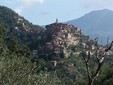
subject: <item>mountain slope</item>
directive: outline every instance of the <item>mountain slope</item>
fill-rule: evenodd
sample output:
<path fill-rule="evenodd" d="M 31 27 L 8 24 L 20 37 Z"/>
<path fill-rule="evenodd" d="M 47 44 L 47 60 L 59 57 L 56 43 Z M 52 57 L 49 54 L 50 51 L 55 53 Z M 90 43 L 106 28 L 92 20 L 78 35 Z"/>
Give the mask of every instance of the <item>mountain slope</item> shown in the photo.
<path fill-rule="evenodd" d="M 103 10 L 99 10 L 90 12 L 91 13 L 86 14 L 83 16 L 77 19 L 69 21 L 66 23 L 72 24 L 76 26 L 81 28 L 85 34 L 87 34 L 91 36 L 92 37 L 97 37 L 98 35 L 99 39 L 100 39 L 104 40 L 102 41 L 105 42 L 107 37 L 109 37 L 111 41 L 113 38 L 112 39 L 113 35 L 113 29 L 112 31 L 113 27 L 113 11 L 106 9 Z"/>
<path fill-rule="evenodd" d="M 25 25 L 32 28 L 34 27 L 37 28 L 35 27 L 40 28 L 41 28 L 41 27 L 37 25 L 33 25 L 33 24 L 22 17 L 20 16 L 12 10 L 11 9 L 4 6 L 0 6 L 0 22 L 2 22 L 2 23 L 7 25 L 8 29 L 9 28 L 13 27 L 12 28 L 15 26 L 18 26 L 19 23 L 19 25 L 24 23 L 24 25 Z"/>
<path fill-rule="evenodd" d="M 13 35 L 17 37 L 21 42 L 22 43 L 26 44 L 27 45 L 28 45 L 31 50 L 36 49 L 37 49 L 37 48 L 38 44 L 35 43 L 38 43 L 38 39 L 43 31 L 43 28 L 41 26 L 35 25 L 34 25 L 22 17 L 20 16 L 12 10 L 6 7 L 2 6 L 0 6 L 0 24 L 4 24 L 6 26 L 7 30 L 6 34 L 5 32 L 6 37 L 10 37 L 8 36 Z M 37 45 L 37 46 L 33 46 L 36 45 Z"/>

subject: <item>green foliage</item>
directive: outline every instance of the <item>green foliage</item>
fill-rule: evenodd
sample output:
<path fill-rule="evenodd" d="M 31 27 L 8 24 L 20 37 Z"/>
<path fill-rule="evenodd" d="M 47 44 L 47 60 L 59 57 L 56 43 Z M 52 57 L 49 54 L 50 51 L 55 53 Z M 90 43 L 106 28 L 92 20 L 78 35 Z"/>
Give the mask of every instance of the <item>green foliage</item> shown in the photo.
<path fill-rule="evenodd" d="M 16 55 L 10 55 L 12 56 L 3 57 L 1 58 L 0 63 L 0 85 L 8 85 L 6 84 L 11 85 L 63 85 L 59 83 L 61 83 L 61 82 L 58 78 L 55 73 L 51 72 L 47 72 L 41 71 L 41 72 L 37 74 L 35 70 L 36 66 L 37 67 L 35 63 L 34 64 L 32 63 L 31 62 L 29 59 L 24 57 L 25 56 L 21 57 L 17 57 Z"/>
<path fill-rule="evenodd" d="M 75 85 L 88 85 L 86 79 L 81 79 L 83 78 L 79 79 L 75 81 Z"/>
<path fill-rule="evenodd" d="M 30 56 L 30 52 L 29 48 L 22 44 L 20 44 L 20 43 L 17 38 L 17 37 L 10 35 L 12 36 L 9 36 L 6 40 L 6 42 L 7 46 L 10 51 L 10 53 L 14 53 L 19 56 L 23 56 L 28 57 Z"/>
<path fill-rule="evenodd" d="M 0 36 L 4 34 L 6 32 L 6 28 L 5 28 L 4 24 L 0 23 Z"/>
<path fill-rule="evenodd" d="M 2 34 L 4 34 L 6 30 L 3 24 L 0 23 L 0 56 L 5 56 L 3 55 L 7 54 L 7 52 L 8 50 L 4 41 L 4 35 Z"/>
<path fill-rule="evenodd" d="M 108 65 L 101 70 L 101 73 L 99 77 L 95 83 L 97 85 L 113 85 L 113 68 L 112 64 L 110 65 Z"/>
<path fill-rule="evenodd" d="M 6 39 L 6 41 L 8 48 L 11 52 L 15 52 L 19 44 L 19 43 L 16 37 L 12 36 L 8 36 L 10 37 Z"/>
<path fill-rule="evenodd" d="M 48 72 L 53 70 L 53 67 L 51 63 L 49 62 L 51 61 L 45 61 L 42 59 L 41 59 L 36 62 L 37 64 L 37 68 L 36 69 L 38 73 L 41 71 L 48 71 Z"/>
<path fill-rule="evenodd" d="M 70 50 L 74 52 L 78 52 L 82 50 L 80 46 L 81 45 L 71 45 L 67 48 Z"/>
<path fill-rule="evenodd" d="M 20 43 L 17 37 L 16 37 L 12 35 L 7 37 L 9 38 L 5 38 L 3 34 L 2 35 L 3 31 L 1 31 L 2 33 L 0 34 L 2 34 L 0 38 L 0 85 L 38 85 L 36 84 L 41 85 L 62 85 L 61 81 L 57 76 L 55 72 L 47 72 L 46 68 L 49 68 L 49 65 L 52 65 L 48 63 L 42 60 L 41 60 L 37 63 L 32 63 L 28 57 L 30 54 L 30 50 L 25 45 L 21 44 Z M 39 70 L 38 74 L 37 71 L 37 70 Z"/>

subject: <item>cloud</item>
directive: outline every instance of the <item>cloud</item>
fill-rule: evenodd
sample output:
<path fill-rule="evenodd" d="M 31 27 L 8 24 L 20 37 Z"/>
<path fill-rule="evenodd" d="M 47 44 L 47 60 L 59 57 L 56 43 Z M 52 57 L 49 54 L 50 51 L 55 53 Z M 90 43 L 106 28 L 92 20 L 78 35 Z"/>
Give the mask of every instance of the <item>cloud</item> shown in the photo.
<path fill-rule="evenodd" d="M 14 9 L 15 12 L 19 14 L 21 14 L 23 10 L 20 6 L 19 8 Z"/>
<path fill-rule="evenodd" d="M 45 0 L 15 0 L 15 1 L 14 0 L 10 1 L 11 3 L 13 1 L 19 4 L 18 6 L 16 7 L 16 9 L 14 9 L 15 12 L 19 14 L 21 14 L 23 12 L 23 10 L 27 9 L 29 7 L 33 6 L 34 4 L 43 4 Z M 7 0 L 6 0 L 7 1 Z M 8 1 L 9 2 L 9 1 Z"/>
<path fill-rule="evenodd" d="M 38 3 L 42 4 L 42 2 L 43 4 L 45 0 L 17 0 L 23 4 L 28 5 L 32 5 Z"/>

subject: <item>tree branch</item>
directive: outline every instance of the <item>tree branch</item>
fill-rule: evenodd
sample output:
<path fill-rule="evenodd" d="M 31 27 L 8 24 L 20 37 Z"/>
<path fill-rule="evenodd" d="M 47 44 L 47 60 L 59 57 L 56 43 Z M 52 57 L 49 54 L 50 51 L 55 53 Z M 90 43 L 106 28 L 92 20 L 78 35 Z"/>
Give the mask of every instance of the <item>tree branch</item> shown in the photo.
<path fill-rule="evenodd" d="M 82 54 L 83 58 L 85 62 L 86 68 L 87 73 L 89 81 L 88 85 L 93 85 L 94 80 L 98 77 L 100 70 L 104 62 L 105 56 L 107 51 L 108 53 L 109 49 L 110 51 L 113 45 L 113 40 L 111 43 L 109 47 L 108 47 L 104 50 L 100 51 L 97 41 L 96 39 L 96 45 L 95 43 L 96 49 L 95 54 L 96 56 L 97 62 L 98 60 L 97 64 L 97 68 L 93 76 L 93 73 L 91 77 L 89 66 L 89 61 L 91 57 L 90 51 L 88 51 L 88 55 L 86 55 L 86 51 L 85 53 L 86 49 Z M 101 51 L 102 53 L 103 54 L 100 53 Z M 97 39 L 98 39 L 98 38 L 97 37 Z M 103 47 L 103 49 L 104 49 L 104 48 Z"/>

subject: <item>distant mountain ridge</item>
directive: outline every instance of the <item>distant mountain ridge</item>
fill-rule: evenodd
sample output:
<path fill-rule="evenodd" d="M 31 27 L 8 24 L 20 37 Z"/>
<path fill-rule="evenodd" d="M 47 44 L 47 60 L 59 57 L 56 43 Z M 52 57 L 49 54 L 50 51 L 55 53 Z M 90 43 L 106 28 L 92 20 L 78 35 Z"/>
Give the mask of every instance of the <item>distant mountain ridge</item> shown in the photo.
<path fill-rule="evenodd" d="M 106 40 L 108 36 L 111 41 L 113 38 L 113 11 L 106 9 L 102 9 L 104 10 L 99 10 L 93 11 L 84 15 L 85 16 L 80 17 L 80 18 L 68 21 L 65 23 L 68 23 L 81 28 L 85 34 L 87 34 L 92 37 L 93 37 L 93 38 L 98 36 L 101 42 L 102 39 L 103 43 L 106 43 Z"/>

